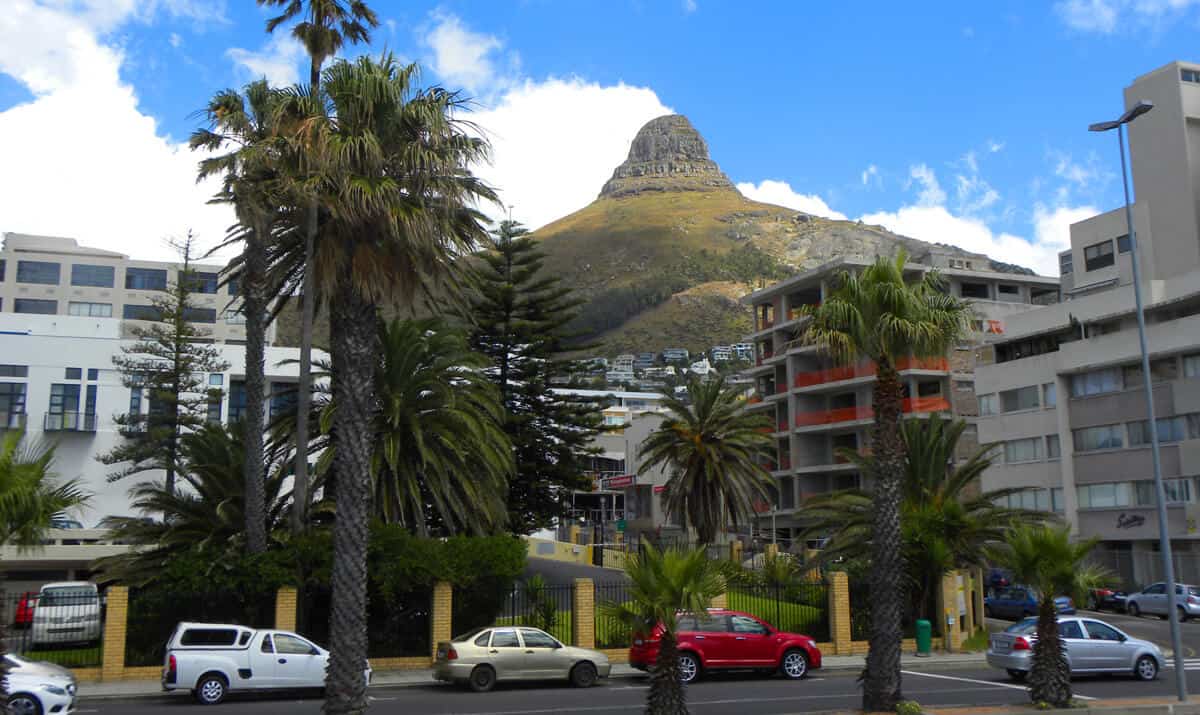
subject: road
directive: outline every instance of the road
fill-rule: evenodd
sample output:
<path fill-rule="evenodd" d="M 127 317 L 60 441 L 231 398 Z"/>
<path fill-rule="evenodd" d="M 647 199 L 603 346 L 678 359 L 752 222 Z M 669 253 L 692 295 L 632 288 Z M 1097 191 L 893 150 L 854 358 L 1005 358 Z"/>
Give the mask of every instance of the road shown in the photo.
<path fill-rule="evenodd" d="M 426 713 L 430 715 L 535 715 L 564 712 L 612 715 L 639 711 L 644 705 L 647 682 L 640 678 L 619 678 L 584 691 L 554 684 L 499 688 L 490 694 L 475 694 L 452 686 L 434 685 L 371 689 L 372 713 L 391 714 Z M 802 682 L 740 674 L 713 676 L 688 688 L 690 710 L 701 715 L 770 715 L 858 707 L 861 699 L 855 672 L 816 672 Z M 997 705 L 1029 703 L 1025 687 L 1009 682 L 1003 672 L 974 667 L 904 673 L 904 695 L 925 705 Z M 1172 695 L 1173 687 L 1169 670 L 1155 682 L 1145 683 L 1122 677 L 1077 678 L 1073 685 L 1081 699 Z M 183 694 L 146 699 L 80 701 L 78 712 L 104 715 L 181 712 L 201 709 Z M 316 697 L 300 698 L 284 696 L 279 698 L 258 697 L 233 699 L 220 709 L 232 715 L 314 715 L 320 712 L 321 700 Z M 1200 694 L 1200 676 L 1193 690 Z"/>

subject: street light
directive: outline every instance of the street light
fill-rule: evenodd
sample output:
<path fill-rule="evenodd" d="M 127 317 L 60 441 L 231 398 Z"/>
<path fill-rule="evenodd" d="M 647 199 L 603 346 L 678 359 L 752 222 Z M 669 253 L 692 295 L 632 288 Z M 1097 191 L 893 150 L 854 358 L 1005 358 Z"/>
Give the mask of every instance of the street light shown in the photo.
<path fill-rule="evenodd" d="M 1143 375 L 1143 385 L 1147 406 L 1148 422 L 1151 439 L 1153 474 L 1157 503 L 1160 550 L 1162 555 L 1165 581 L 1167 586 L 1168 613 L 1174 658 L 1177 693 L 1180 702 L 1188 699 L 1185 667 L 1177 602 L 1176 586 L 1167 518 L 1165 491 L 1161 470 L 1159 437 L 1157 430 L 1145 327 L 1144 310 L 1141 289 L 1139 255 L 1133 221 L 1126 164 L 1125 135 L 1124 126 L 1154 108 L 1152 102 L 1141 100 L 1116 120 L 1092 124 L 1088 131 L 1101 132 L 1117 129 L 1122 173 L 1122 182 L 1133 275 L 1133 282 Z"/>

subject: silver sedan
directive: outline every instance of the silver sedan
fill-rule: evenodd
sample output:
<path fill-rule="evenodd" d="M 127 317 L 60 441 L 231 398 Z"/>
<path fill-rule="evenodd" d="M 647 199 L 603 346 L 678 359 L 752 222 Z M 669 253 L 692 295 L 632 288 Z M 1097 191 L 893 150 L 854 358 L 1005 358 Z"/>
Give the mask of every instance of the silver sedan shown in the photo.
<path fill-rule="evenodd" d="M 497 682 L 565 679 L 577 687 L 589 687 L 610 674 L 611 666 L 608 657 L 599 651 L 565 645 L 542 630 L 529 627 L 490 627 L 476 630 L 448 641 L 439 642 L 434 667 L 434 678 L 441 681 L 469 685 L 475 692 L 485 692 L 492 689 Z"/>
<path fill-rule="evenodd" d="M 1127 673 L 1143 681 L 1155 680 L 1164 663 L 1164 657 L 1158 646 L 1150 642 L 1134 638 L 1111 625 L 1093 618 L 1081 617 L 1059 617 L 1058 622 L 1059 631 L 1065 645 L 1071 674 L 1112 673 Z M 1003 669 L 1015 680 L 1023 680 L 1032 668 L 1034 644 L 1036 640 L 1037 618 L 1025 618 L 1001 632 L 991 634 L 986 661 L 993 667 Z"/>

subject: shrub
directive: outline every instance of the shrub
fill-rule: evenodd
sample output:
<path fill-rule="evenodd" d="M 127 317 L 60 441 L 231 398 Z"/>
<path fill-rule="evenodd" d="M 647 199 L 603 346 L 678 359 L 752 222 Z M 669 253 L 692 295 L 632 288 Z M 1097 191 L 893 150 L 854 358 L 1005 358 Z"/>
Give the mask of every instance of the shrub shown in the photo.
<path fill-rule="evenodd" d="M 906 700 L 897 704 L 896 709 L 897 715 L 922 715 L 923 711 L 919 703 L 911 700 Z"/>

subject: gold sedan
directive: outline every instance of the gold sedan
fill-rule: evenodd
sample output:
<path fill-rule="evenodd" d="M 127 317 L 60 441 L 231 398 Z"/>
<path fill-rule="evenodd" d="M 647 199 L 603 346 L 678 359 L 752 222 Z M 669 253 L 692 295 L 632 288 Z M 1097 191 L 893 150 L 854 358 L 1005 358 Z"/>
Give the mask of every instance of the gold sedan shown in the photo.
<path fill-rule="evenodd" d="M 608 657 L 599 651 L 565 645 L 542 630 L 529 627 L 488 627 L 472 631 L 449 642 L 439 642 L 434 670 L 434 679 L 460 684 L 465 683 L 476 692 L 490 691 L 497 682 L 566 679 L 575 687 L 589 687 L 610 674 L 611 666 Z"/>

